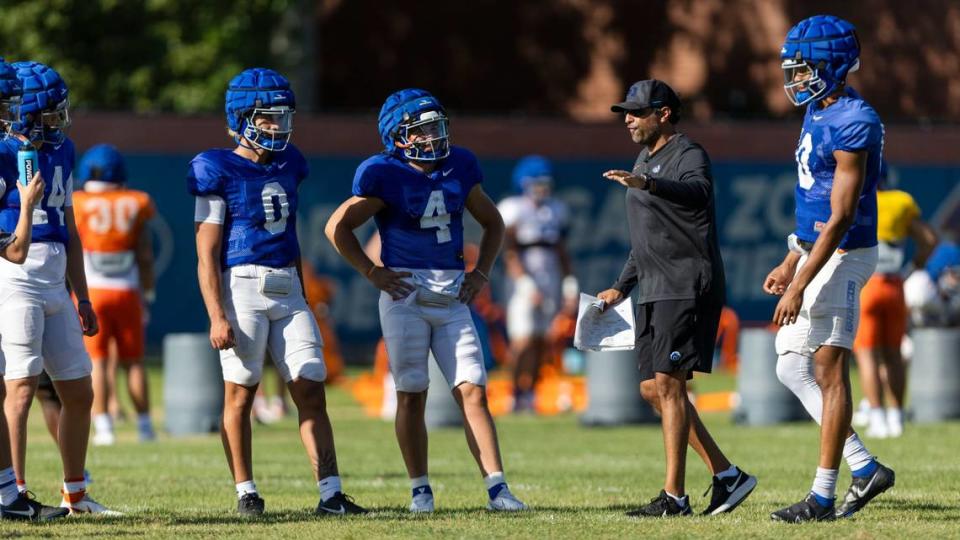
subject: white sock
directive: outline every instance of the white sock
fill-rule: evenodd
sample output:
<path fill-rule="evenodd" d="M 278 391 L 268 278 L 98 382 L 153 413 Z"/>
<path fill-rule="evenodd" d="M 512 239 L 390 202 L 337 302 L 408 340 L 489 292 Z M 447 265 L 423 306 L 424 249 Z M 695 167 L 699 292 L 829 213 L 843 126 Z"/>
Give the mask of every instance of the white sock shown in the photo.
<path fill-rule="evenodd" d="M 18 480 L 17 483 L 17 489 L 19 493 L 23 494 L 28 492 L 28 487 L 26 481 L 22 481 L 22 482 Z"/>
<path fill-rule="evenodd" d="M 843 457 L 852 471 L 860 469 L 874 459 L 870 452 L 866 448 L 856 432 L 845 440 L 843 451 Z"/>
<path fill-rule="evenodd" d="M 811 491 L 817 495 L 829 500 L 834 499 L 836 491 L 836 484 L 838 476 L 838 469 L 827 469 L 818 467 L 813 485 Z"/>
<path fill-rule="evenodd" d="M 339 476 L 329 476 L 322 479 L 318 482 L 318 488 L 320 493 L 321 501 L 325 502 L 326 501 L 338 493 L 342 491 L 341 480 Z"/>
<path fill-rule="evenodd" d="M 733 477 L 738 474 L 739 470 L 735 465 L 731 464 L 729 468 L 716 474 L 715 476 L 720 479 Z"/>
<path fill-rule="evenodd" d="M 494 499 L 502 489 L 506 489 L 506 482 L 504 474 L 502 471 L 498 471 L 489 474 L 483 479 L 490 499 Z"/>
<path fill-rule="evenodd" d="M 12 466 L 0 471 L 0 505 L 6 506 L 14 503 L 18 499 L 19 495 L 15 474 Z"/>
<path fill-rule="evenodd" d="M 244 495 L 248 493 L 258 493 L 255 483 L 252 479 L 247 481 L 241 482 L 236 484 L 236 490 L 238 499 Z"/>
<path fill-rule="evenodd" d="M 113 433 L 112 417 L 107 413 L 103 413 L 95 415 L 93 422 L 96 433 Z"/>
<path fill-rule="evenodd" d="M 410 479 L 411 487 L 414 492 L 419 488 L 429 486 L 430 484 L 428 475 L 425 475 Z"/>
<path fill-rule="evenodd" d="M 903 421 L 903 414 L 902 409 L 898 408 L 886 408 L 886 417 L 888 425 L 902 425 Z"/>
<path fill-rule="evenodd" d="M 886 428 L 886 415 L 884 409 L 880 407 L 870 408 L 869 417 L 869 426 L 878 426 L 882 428 Z"/>
<path fill-rule="evenodd" d="M 664 491 L 668 497 L 675 501 L 680 508 L 686 507 L 688 503 L 688 498 L 685 496 L 679 497 L 675 495 L 668 492 Z"/>

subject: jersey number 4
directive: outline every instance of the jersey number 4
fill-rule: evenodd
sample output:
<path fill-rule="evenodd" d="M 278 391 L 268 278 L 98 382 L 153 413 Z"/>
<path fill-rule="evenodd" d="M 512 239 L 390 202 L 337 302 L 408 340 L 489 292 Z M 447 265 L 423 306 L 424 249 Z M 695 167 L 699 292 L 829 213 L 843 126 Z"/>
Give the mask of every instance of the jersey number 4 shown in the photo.
<path fill-rule="evenodd" d="M 286 230 L 287 221 L 290 212 L 288 198 L 282 186 L 277 182 L 270 182 L 265 185 L 261 193 L 265 214 L 265 229 L 273 235 L 278 234 Z"/>
<path fill-rule="evenodd" d="M 50 187 L 50 192 L 45 203 L 47 208 L 56 212 L 60 221 L 60 226 L 65 226 L 64 206 L 66 201 L 67 192 L 64 186 L 62 166 L 56 166 Z M 41 208 L 35 207 L 33 213 L 33 219 L 34 225 L 43 225 L 48 224 L 48 213 Z"/>
<path fill-rule="evenodd" d="M 438 243 L 442 244 L 451 241 L 451 234 L 449 227 L 451 219 L 445 207 L 445 202 L 442 190 L 434 190 L 430 194 L 424 213 L 420 220 L 420 226 L 422 229 L 431 228 L 438 228 L 436 234 Z"/>

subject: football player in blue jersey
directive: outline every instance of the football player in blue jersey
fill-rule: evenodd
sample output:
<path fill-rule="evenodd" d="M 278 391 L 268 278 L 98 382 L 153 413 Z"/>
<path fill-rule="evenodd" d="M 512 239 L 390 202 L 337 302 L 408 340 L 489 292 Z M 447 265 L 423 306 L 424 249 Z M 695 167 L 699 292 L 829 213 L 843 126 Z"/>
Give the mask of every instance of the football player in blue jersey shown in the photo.
<path fill-rule="evenodd" d="M 781 51 L 786 93 L 793 105 L 807 107 L 796 154 L 799 181 L 796 190 L 796 230 L 787 241 L 790 248 L 783 262 L 769 273 L 762 287 L 767 293 L 781 296 L 772 321 L 781 326 L 776 339 L 778 378 L 797 395 L 810 415 L 821 425 L 819 464 L 811 491 L 804 500 L 773 513 L 772 519 L 790 522 L 818 521 L 851 516 L 894 483 L 894 471 L 878 463 L 851 428 L 852 409 L 849 376 L 849 360 L 858 323 L 860 292 L 877 265 L 877 183 L 881 165 L 884 130 L 876 111 L 845 82 L 848 74 L 859 67 L 860 48 L 855 29 L 849 22 L 830 15 L 819 15 L 801 21 L 789 31 Z M 834 505 L 839 463 L 843 456 L 854 476 L 842 503 Z"/>
<path fill-rule="evenodd" d="M 396 435 L 412 486 L 411 512 L 432 512 L 435 506 L 427 470 L 427 437 L 424 415 L 428 383 L 428 356 L 431 351 L 464 415 L 467 443 L 482 473 L 489 495 L 488 509 L 496 511 L 514 511 L 527 509 L 507 488 L 496 433 L 486 400 L 486 375 L 480 342 L 467 305 L 486 284 L 504 237 L 504 225 L 496 207 L 481 187 L 482 175 L 476 157 L 468 150 L 448 144 L 446 111 L 435 97 L 422 89 L 405 89 L 388 96 L 379 114 L 379 133 L 386 150 L 364 161 L 358 168 L 353 181 L 352 196 L 336 210 L 326 225 L 326 234 L 339 253 L 382 292 L 379 301 L 380 320 L 397 394 Z M 463 251 L 463 210 L 471 213 L 484 230 L 476 270 L 465 274 Z M 363 250 L 353 230 L 374 217 L 381 237 L 383 266 L 375 265 Z"/>
<path fill-rule="evenodd" d="M 11 135 L 0 142 L 0 176 L 7 182 L 0 201 L 0 228 L 6 229 L 18 220 L 21 210 L 20 193 L 12 187 L 19 177 L 17 151 L 35 150 L 39 173 L 47 180 L 40 204 L 33 208 L 32 242 L 22 267 L 0 259 L 0 330 L 3 354 L 6 359 L 6 417 L 9 425 L 14 467 L 20 482 L 25 483 L 27 419 L 41 371 L 46 370 L 63 402 L 58 437 L 64 472 L 62 507 L 70 512 L 115 514 L 92 499 L 86 492 L 84 469 L 91 420 L 90 409 L 92 401 L 91 364 L 82 340 L 83 335 L 95 335 L 99 328 L 88 297 L 83 258 L 72 207 L 74 146 L 65 133 L 70 124 L 67 86 L 55 70 L 36 62 L 18 62 L 13 64 L 23 88 L 21 102 L 15 107 L 19 116 L 11 125 Z M 79 301 L 75 307 L 66 287 L 66 281 Z"/>
<path fill-rule="evenodd" d="M 36 521 L 53 519 L 67 515 L 68 509 L 46 506 L 19 491 L 13 466 L 6 416 L 0 414 L 0 519 L 32 520 Z M 43 197 L 45 185 L 38 170 L 25 187 L 17 178 L 0 178 L 0 193 L 7 195 L 7 181 L 16 184 L 20 199 L 20 212 L 14 230 L 0 228 L 0 257 L 14 264 L 23 264 L 26 260 L 32 238 L 33 208 Z M 0 138 L 6 138 L 13 123 L 19 121 L 19 105 L 22 99 L 22 86 L 13 67 L 0 58 Z M 0 402 L 4 401 L 6 394 L 3 378 L 5 370 L 4 356 L 0 353 Z"/>
<path fill-rule="evenodd" d="M 231 79 L 226 94 L 226 122 L 237 147 L 207 150 L 191 160 L 187 180 L 189 192 L 196 197 L 196 236 L 200 288 L 211 323 L 210 342 L 220 353 L 225 389 L 222 440 L 238 496 L 238 512 L 242 515 L 261 515 L 265 507 L 253 480 L 251 440 L 251 410 L 268 348 L 279 373 L 286 382 L 299 413 L 300 435 L 312 464 L 320 495 L 316 515 L 367 513 L 342 492 L 330 420 L 327 414 L 324 385 L 326 374 L 318 325 L 305 300 L 300 264 L 301 260 L 296 231 L 297 189 L 309 173 L 306 159 L 290 142 L 296 100 L 287 79 L 271 69 L 250 68 Z"/>

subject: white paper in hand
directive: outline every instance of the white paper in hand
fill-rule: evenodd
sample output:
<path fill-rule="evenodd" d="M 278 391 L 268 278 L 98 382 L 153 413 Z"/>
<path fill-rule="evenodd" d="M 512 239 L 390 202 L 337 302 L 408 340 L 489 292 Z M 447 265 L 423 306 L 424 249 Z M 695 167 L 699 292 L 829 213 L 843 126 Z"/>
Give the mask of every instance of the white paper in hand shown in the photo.
<path fill-rule="evenodd" d="M 629 298 L 610 308 L 605 311 L 601 311 L 603 301 L 593 296 L 580 293 L 579 308 L 574 340 L 574 346 L 580 350 L 605 351 L 630 350 L 634 349 L 635 341 L 634 327 L 635 323 L 632 307 L 632 303 Z"/>

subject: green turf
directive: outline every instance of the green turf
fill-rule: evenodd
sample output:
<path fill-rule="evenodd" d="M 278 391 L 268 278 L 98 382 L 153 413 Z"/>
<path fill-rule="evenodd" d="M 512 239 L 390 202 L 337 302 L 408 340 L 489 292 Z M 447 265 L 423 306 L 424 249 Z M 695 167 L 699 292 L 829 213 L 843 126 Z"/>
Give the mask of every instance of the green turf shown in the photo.
<path fill-rule="evenodd" d="M 697 537 L 862 538 L 895 537 L 931 538 L 958 537 L 960 478 L 960 423 L 908 427 L 902 439 L 869 442 L 870 448 L 897 471 L 898 486 L 875 501 L 853 521 L 797 526 L 769 522 L 769 513 L 806 495 L 816 465 L 817 429 L 810 423 L 767 428 L 743 428 L 731 424 L 727 415 L 710 415 L 705 421 L 732 460 L 760 478 L 757 490 L 735 513 L 719 517 L 640 521 L 623 516 L 625 510 L 649 499 L 659 491 L 664 470 L 659 426 L 589 429 L 580 427 L 574 415 L 549 418 L 511 417 L 497 419 L 511 489 L 535 509 L 520 515 L 492 515 L 483 510 L 487 496 L 459 429 L 431 433 L 431 475 L 438 511 L 431 516 L 411 516 L 405 511 L 410 492 L 390 423 L 366 418 L 344 389 L 330 391 L 330 413 L 333 418 L 345 490 L 375 512 L 365 517 L 344 519 L 312 517 L 317 495 L 292 419 L 273 426 L 255 426 L 255 478 L 267 503 L 267 516 L 258 520 L 240 520 L 234 513 L 236 502 L 218 436 L 177 439 L 162 436 L 157 444 L 137 445 L 133 426 L 121 425 L 118 446 L 91 449 L 88 464 L 94 479 L 90 493 L 103 503 L 129 514 L 121 519 L 86 517 L 41 525 L 1 522 L 0 536 L 275 537 L 351 538 L 436 536 L 489 538 Z M 43 502 L 57 501 L 59 466 L 55 448 L 41 426 L 36 408 L 30 423 L 29 484 Z M 688 463 L 688 489 L 696 511 L 708 503 L 699 497 L 710 478 L 694 454 Z M 845 489 L 850 474 L 841 472 L 841 489 Z M 731 384 L 720 376 L 711 388 Z"/>

